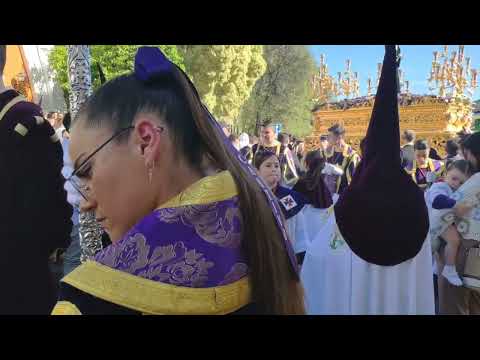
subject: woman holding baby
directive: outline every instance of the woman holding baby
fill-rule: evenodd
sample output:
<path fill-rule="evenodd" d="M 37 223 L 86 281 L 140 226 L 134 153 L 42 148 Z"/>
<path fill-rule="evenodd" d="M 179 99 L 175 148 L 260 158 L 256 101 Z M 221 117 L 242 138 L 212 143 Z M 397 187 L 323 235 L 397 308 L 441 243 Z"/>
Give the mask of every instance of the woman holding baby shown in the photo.
<path fill-rule="evenodd" d="M 456 270 L 460 275 L 464 274 L 466 260 L 470 249 L 479 247 L 480 243 L 480 234 L 475 230 L 480 224 L 480 155 L 480 133 L 474 133 L 463 144 L 464 158 L 469 162 L 473 175 L 456 192 L 456 202 L 465 204 L 465 207 L 471 207 L 462 218 L 455 218 L 455 225 L 460 235 L 460 239 L 455 260 Z M 439 300 L 439 313 L 443 315 L 480 315 L 480 287 L 476 291 L 474 284 L 470 282 L 475 279 L 463 276 L 463 285 L 458 286 L 450 281 L 444 276 L 438 276 Z M 439 250 L 439 274 L 441 274 L 446 261 L 446 254 L 449 246 L 441 246 Z"/>

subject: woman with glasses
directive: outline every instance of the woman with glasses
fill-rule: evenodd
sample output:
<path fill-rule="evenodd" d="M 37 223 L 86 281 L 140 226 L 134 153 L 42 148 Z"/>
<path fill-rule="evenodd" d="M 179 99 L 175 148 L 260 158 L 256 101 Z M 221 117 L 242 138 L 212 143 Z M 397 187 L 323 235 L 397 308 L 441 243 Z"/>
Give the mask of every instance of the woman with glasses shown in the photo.
<path fill-rule="evenodd" d="M 75 170 L 69 180 L 82 196 L 82 211 L 94 211 L 97 219 L 109 234 L 113 244 L 98 253 L 93 260 L 82 264 L 62 280 L 61 297 L 53 314 L 304 314 L 304 304 L 295 261 L 278 205 L 265 185 L 227 139 L 221 128 L 201 102 L 193 85 L 185 74 L 165 57 L 158 48 L 142 47 L 136 55 L 134 72 L 109 81 L 90 97 L 78 114 L 72 126 L 70 152 Z"/>

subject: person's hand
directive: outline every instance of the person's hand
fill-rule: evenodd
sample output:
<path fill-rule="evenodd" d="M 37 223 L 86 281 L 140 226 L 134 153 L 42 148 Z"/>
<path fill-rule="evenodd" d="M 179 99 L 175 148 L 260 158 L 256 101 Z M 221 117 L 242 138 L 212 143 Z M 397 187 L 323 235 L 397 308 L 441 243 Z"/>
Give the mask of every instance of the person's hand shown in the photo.
<path fill-rule="evenodd" d="M 460 203 L 455 205 L 454 210 L 455 214 L 459 217 L 462 218 L 472 210 L 473 206 L 464 203 Z"/>

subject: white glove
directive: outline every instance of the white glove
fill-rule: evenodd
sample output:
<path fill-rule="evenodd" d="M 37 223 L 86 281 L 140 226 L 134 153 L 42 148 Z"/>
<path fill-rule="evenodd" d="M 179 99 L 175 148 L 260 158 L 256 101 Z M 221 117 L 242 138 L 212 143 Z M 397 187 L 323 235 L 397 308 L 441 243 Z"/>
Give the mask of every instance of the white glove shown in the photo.
<path fill-rule="evenodd" d="M 328 163 L 326 163 L 323 170 L 322 169 L 322 174 L 329 175 L 343 176 L 343 170 L 339 167 L 335 165 Z"/>

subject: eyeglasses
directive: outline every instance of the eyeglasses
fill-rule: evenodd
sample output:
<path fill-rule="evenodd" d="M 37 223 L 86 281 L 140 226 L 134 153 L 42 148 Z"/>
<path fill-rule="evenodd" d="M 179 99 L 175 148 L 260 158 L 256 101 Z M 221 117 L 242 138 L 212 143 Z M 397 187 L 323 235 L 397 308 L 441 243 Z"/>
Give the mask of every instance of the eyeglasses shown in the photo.
<path fill-rule="evenodd" d="M 119 136 L 127 131 L 131 130 L 135 128 L 134 126 L 129 126 L 121 129 L 114 134 L 88 156 L 87 156 L 85 160 L 81 162 L 78 166 L 72 173 L 67 180 L 77 192 L 88 202 L 88 195 L 91 189 L 83 180 L 78 178 L 77 174 L 88 162 L 96 154 L 113 140 Z M 158 126 L 154 128 L 161 132 L 165 129 L 162 127 Z"/>
<path fill-rule="evenodd" d="M 83 169 L 90 159 L 113 140 L 122 134 L 129 130 L 134 129 L 134 126 L 128 126 L 130 127 L 123 128 L 118 131 L 89 155 L 84 161 L 80 163 L 78 167 L 73 171 L 69 178 L 66 179 L 79 194 L 88 202 L 88 194 L 90 191 L 90 187 L 83 181 L 76 176 L 81 169 Z"/>

